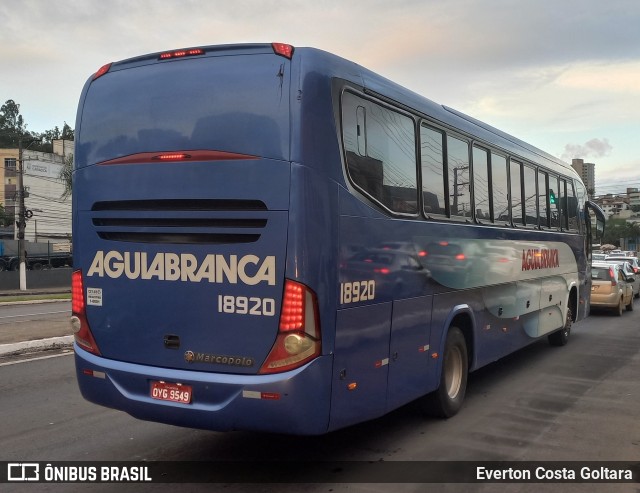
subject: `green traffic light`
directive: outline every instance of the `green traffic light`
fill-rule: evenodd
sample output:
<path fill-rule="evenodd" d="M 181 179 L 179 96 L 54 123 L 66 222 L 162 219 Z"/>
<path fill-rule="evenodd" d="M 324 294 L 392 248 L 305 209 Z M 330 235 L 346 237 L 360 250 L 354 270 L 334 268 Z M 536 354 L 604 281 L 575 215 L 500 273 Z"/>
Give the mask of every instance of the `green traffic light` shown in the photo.
<path fill-rule="evenodd" d="M 556 204 L 556 197 L 554 192 L 552 191 L 554 190 L 550 190 L 549 195 L 550 204 Z"/>

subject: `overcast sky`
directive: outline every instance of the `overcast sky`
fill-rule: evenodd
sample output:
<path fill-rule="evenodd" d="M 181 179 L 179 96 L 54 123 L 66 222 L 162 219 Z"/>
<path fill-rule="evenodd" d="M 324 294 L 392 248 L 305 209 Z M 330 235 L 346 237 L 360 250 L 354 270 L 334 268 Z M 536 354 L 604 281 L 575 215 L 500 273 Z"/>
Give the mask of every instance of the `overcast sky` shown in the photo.
<path fill-rule="evenodd" d="M 201 45 L 277 41 L 323 49 L 357 62 L 433 100 L 472 115 L 570 162 L 573 157 L 596 163 L 596 193 L 623 191 L 626 186 L 640 186 L 640 0 L 279 0 L 63 0 L 0 0 L 0 105 L 10 98 L 17 102 L 30 131 L 41 132 L 66 123 L 74 127 L 78 99 L 85 80 L 103 64 L 146 53 Z"/>

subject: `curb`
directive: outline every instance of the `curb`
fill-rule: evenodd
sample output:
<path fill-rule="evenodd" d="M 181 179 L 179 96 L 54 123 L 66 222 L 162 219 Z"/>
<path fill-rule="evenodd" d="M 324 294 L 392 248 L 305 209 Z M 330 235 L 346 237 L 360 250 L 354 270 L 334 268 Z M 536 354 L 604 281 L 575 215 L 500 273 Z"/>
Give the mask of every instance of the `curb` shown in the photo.
<path fill-rule="evenodd" d="M 66 347 L 72 345 L 74 341 L 74 336 L 62 336 L 60 337 L 56 337 L 44 339 L 27 341 L 0 345 L 0 356 L 12 355 L 24 352 L 31 351 L 49 349 L 54 349 Z"/>

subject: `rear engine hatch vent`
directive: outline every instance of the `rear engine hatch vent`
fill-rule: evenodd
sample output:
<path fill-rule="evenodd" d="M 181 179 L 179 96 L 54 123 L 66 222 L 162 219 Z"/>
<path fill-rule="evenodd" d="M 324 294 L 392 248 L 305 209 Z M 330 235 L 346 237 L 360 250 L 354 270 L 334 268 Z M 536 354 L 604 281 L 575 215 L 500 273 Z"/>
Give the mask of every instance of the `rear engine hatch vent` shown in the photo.
<path fill-rule="evenodd" d="M 154 200 L 103 201 L 93 204 L 91 212 L 92 222 L 99 237 L 105 240 L 142 243 L 193 244 L 225 244 L 252 243 L 258 241 L 267 223 L 267 206 L 260 200 L 188 199 L 163 199 Z"/>

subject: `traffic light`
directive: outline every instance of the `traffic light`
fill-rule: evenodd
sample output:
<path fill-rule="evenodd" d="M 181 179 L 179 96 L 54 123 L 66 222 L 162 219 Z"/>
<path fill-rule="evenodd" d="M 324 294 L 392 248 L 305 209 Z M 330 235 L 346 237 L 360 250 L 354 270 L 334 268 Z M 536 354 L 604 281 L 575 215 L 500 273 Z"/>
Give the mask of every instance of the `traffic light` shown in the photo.
<path fill-rule="evenodd" d="M 555 194 L 553 190 L 550 190 L 549 193 L 549 198 L 550 204 L 555 205 L 556 203 L 556 198 Z"/>

